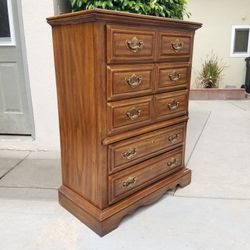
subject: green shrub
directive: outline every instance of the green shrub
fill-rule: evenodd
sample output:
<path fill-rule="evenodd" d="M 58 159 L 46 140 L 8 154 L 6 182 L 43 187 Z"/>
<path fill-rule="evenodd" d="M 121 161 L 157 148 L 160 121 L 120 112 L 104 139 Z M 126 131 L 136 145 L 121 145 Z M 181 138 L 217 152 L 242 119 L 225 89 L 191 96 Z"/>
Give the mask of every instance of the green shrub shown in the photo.
<path fill-rule="evenodd" d="M 186 0 L 139 0 L 135 1 L 129 0 L 114 0 L 110 1 L 86 0 L 67 0 L 71 3 L 72 11 L 77 11 L 82 10 L 99 8 L 102 9 L 116 10 L 121 11 L 125 11 L 133 13 L 149 15 L 165 17 L 180 19 L 184 19 L 183 18 L 186 14 L 189 18 L 190 14 L 186 9 Z"/>
<path fill-rule="evenodd" d="M 198 79 L 198 85 L 204 88 L 213 88 L 218 87 L 220 79 L 221 79 L 222 75 L 222 71 L 224 70 L 225 66 L 221 64 L 216 56 L 212 54 L 211 56 L 206 58 L 203 63 L 201 71 L 199 72 Z"/>

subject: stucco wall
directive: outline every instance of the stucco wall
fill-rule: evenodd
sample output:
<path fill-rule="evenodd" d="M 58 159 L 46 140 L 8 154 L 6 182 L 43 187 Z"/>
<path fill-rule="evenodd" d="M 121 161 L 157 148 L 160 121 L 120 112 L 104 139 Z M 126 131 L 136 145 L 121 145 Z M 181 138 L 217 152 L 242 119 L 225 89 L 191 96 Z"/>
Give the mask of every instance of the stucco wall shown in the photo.
<path fill-rule="evenodd" d="M 249 0 L 239 0 L 241 1 L 229 0 L 188 0 L 188 10 L 193 14 L 189 20 L 201 22 L 203 23 L 203 27 L 196 33 L 194 48 L 192 82 L 192 86 L 195 87 L 195 80 L 199 71 L 201 68 L 202 60 L 212 52 L 224 61 L 227 67 L 224 71 L 224 76 L 220 84 L 220 88 L 226 85 L 235 85 L 239 87 L 244 83 L 245 77 L 245 58 L 238 58 L 230 57 L 231 35 L 232 25 L 250 25 L 250 4 Z"/>
<path fill-rule="evenodd" d="M 59 150 L 59 135 L 57 105 L 56 93 L 55 76 L 53 58 L 53 54 L 51 30 L 50 26 L 46 23 L 46 17 L 54 15 L 54 8 L 52 0 L 44 0 L 40 1 L 28 0 L 21 0 L 25 40 L 26 44 L 26 51 L 28 63 L 29 79 L 30 83 L 31 95 L 33 109 L 35 128 L 35 140 L 32 144 L 33 149 L 38 150 Z"/>

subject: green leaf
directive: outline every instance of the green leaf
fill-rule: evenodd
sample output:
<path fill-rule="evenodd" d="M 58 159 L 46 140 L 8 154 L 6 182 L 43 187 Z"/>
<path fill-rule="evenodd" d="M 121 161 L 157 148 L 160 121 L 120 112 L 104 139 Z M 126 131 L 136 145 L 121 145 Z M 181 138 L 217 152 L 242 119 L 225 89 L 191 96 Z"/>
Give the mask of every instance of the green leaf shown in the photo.
<path fill-rule="evenodd" d="M 105 1 L 97 0 L 67 0 L 71 5 L 72 11 L 76 11 L 88 9 L 99 8 L 106 9 L 123 11 L 127 11 L 133 13 L 137 13 L 156 16 L 169 17 L 183 19 L 184 16 L 190 17 L 191 13 L 187 11 L 186 7 L 187 1 L 185 0 L 135 0 L 137 1 L 129 0 L 115 0 L 109 1 L 103 0 Z"/>

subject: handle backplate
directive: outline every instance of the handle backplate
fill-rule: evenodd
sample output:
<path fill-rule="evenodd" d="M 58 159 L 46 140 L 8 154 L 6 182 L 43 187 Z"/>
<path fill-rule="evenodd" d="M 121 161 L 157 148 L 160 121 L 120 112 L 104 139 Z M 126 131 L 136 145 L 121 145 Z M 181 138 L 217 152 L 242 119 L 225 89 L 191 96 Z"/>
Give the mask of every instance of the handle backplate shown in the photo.
<path fill-rule="evenodd" d="M 169 110 L 174 110 L 178 108 L 180 103 L 179 101 L 175 100 L 173 100 L 173 101 L 167 104 Z"/>
<path fill-rule="evenodd" d="M 171 157 L 171 160 L 167 162 L 167 166 L 171 168 L 172 168 L 177 164 L 177 160 L 174 156 L 172 159 Z"/>
<path fill-rule="evenodd" d="M 180 136 L 180 134 L 178 133 L 171 135 L 168 137 L 168 140 L 172 143 L 174 143 Z"/>
<path fill-rule="evenodd" d="M 135 120 L 139 118 L 141 114 L 141 109 L 133 107 L 133 108 L 126 112 L 127 117 L 131 120 Z"/>
<path fill-rule="evenodd" d="M 135 53 L 142 49 L 144 45 L 144 44 L 143 40 L 136 39 L 138 38 L 136 37 L 131 38 L 133 39 L 127 40 L 126 41 L 126 45 L 129 50 L 134 53 Z"/>
<path fill-rule="evenodd" d="M 122 186 L 125 188 L 126 188 L 136 183 L 137 178 L 134 176 L 129 176 L 126 180 L 122 182 Z"/>
<path fill-rule="evenodd" d="M 173 72 L 172 74 L 168 74 L 170 80 L 172 81 L 176 81 L 180 80 L 181 76 L 181 74 L 177 72 Z"/>
<path fill-rule="evenodd" d="M 128 151 L 122 152 L 122 157 L 127 160 L 132 160 L 130 159 L 134 158 L 137 153 L 136 148 L 134 148 L 130 149 L 126 150 Z"/>
<path fill-rule="evenodd" d="M 184 45 L 184 43 L 178 39 L 176 39 L 176 40 L 171 42 L 172 49 L 176 52 L 178 52 L 183 49 Z"/>
<path fill-rule="evenodd" d="M 125 79 L 126 84 L 128 84 L 131 88 L 135 88 L 139 86 L 142 82 L 142 77 L 138 75 L 134 74 L 133 73 L 130 77 L 126 78 Z"/>

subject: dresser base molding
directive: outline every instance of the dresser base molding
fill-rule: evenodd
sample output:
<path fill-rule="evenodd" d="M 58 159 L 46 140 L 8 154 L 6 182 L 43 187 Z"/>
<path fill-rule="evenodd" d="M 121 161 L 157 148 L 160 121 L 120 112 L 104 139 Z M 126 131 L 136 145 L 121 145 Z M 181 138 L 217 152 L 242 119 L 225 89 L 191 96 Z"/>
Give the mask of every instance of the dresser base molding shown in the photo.
<path fill-rule="evenodd" d="M 148 205 L 155 202 L 163 196 L 168 190 L 175 189 L 177 186 L 184 187 L 191 182 L 191 170 L 184 168 L 179 171 L 163 179 L 135 194 L 103 210 L 99 209 L 79 195 L 71 190 L 65 186 L 61 186 L 59 190 L 59 203 L 66 209 L 84 223 L 95 232 L 102 237 L 116 228 L 117 228 L 120 222 L 123 217 L 134 212 L 139 207 Z"/>

